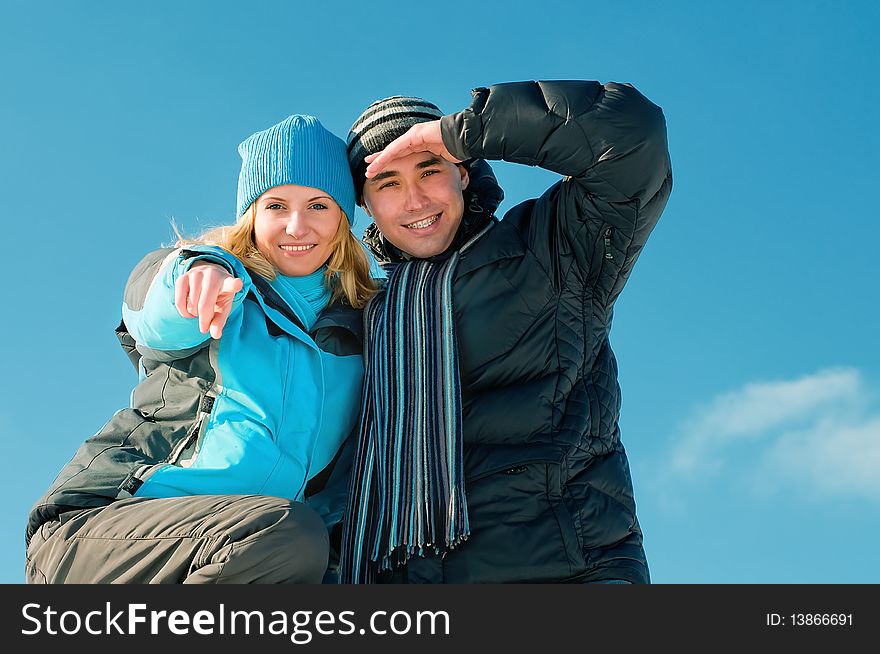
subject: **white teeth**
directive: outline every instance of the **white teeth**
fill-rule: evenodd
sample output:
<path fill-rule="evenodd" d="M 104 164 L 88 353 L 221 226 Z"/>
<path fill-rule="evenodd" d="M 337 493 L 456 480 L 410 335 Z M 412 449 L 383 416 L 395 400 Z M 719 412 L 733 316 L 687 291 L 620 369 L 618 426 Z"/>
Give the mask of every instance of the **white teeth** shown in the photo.
<path fill-rule="evenodd" d="M 432 217 L 410 224 L 404 226 L 411 229 L 421 229 L 427 227 L 431 225 L 439 219 L 440 215 L 441 214 L 437 214 Z"/>
<path fill-rule="evenodd" d="M 279 246 L 282 250 L 289 251 L 303 251 L 311 249 L 317 245 L 315 244 L 309 244 L 311 245 L 295 246 L 287 245 L 283 245 Z"/>

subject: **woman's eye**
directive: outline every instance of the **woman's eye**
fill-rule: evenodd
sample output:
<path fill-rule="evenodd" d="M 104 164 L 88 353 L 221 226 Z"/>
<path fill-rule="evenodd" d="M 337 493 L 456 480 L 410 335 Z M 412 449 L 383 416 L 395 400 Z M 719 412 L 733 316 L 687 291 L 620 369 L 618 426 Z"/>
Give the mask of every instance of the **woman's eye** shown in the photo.
<path fill-rule="evenodd" d="M 268 210 L 278 210 L 283 208 L 281 204 L 277 203 L 272 203 L 265 208 Z"/>
<path fill-rule="evenodd" d="M 310 204 L 309 209 L 314 210 L 323 210 L 327 209 L 327 205 L 326 205 L 322 203 L 315 203 L 311 205 Z"/>

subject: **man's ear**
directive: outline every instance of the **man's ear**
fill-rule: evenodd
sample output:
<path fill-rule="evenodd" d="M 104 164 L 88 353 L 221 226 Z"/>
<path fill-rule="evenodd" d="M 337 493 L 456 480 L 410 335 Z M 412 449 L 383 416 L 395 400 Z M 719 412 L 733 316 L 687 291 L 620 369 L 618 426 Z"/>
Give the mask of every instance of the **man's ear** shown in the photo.
<path fill-rule="evenodd" d="M 457 164 L 457 167 L 461 176 L 461 187 L 463 191 L 468 187 L 469 181 L 469 175 L 468 170 L 465 166 L 461 164 Z"/>

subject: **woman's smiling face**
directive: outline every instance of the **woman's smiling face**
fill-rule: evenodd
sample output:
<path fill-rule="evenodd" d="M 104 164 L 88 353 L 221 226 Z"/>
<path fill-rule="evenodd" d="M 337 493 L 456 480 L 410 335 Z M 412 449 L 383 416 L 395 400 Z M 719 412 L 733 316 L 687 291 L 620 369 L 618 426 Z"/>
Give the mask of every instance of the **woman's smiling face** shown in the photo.
<path fill-rule="evenodd" d="M 340 225 L 342 211 L 336 202 L 326 193 L 319 189 L 296 185 L 284 185 L 270 188 L 254 202 L 254 237 L 257 248 L 276 268 L 280 274 L 288 276 L 304 276 L 316 271 L 326 262 L 332 253 L 333 243 Z"/>

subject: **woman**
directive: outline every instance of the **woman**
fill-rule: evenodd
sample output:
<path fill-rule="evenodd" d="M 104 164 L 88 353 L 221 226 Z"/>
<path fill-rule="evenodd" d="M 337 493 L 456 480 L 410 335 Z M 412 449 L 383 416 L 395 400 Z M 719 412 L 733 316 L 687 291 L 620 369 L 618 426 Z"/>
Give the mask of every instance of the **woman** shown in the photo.
<path fill-rule="evenodd" d="M 354 209 L 354 190 L 347 163 L 345 144 L 310 116 L 295 115 L 242 141 L 236 225 L 212 230 L 196 241 L 148 255 L 131 274 L 125 291 L 123 322 L 134 339 L 141 380 L 133 392 L 131 407 L 118 411 L 99 433 L 85 442 L 31 511 L 27 532 L 26 581 L 35 583 L 320 583 L 328 565 L 328 529 L 340 520 L 347 483 L 341 447 L 355 424 L 363 378 L 359 312 L 374 291 L 365 251 L 350 231 L 348 219 Z"/>

